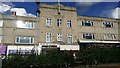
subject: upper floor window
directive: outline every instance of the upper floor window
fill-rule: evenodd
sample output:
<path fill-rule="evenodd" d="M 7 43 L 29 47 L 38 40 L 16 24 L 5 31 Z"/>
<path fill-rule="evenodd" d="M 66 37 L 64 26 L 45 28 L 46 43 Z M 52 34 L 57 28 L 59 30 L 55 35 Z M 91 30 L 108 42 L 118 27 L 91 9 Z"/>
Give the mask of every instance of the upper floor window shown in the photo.
<path fill-rule="evenodd" d="M 84 20 L 86 21 L 82 21 L 82 26 L 93 26 L 93 22 L 92 21 L 88 21 Z"/>
<path fill-rule="evenodd" d="M 3 20 L 0 20 L 0 27 L 4 26 L 3 25 Z"/>
<path fill-rule="evenodd" d="M 67 43 L 70 43 L 68 44 L 72 43 L 72 34 L 67 34 Z"/>
<path fill-rule="evenodd" d="M 109 27 L 113 27 L 113 23 L 107 22 L 103 22 L 103 26 L 106 27 L 111 28 Z"/>
<path fill-rule="evenodd" d="M 27 21 L 25 22 L 21 20 L 18 20 L 17 23 L 17 27 L 20 28 L 33 29 L 34 29 L 35 23 L 34 23 Z"/>
<path fill-rule="evenodd" d="M 52 42 L 52 33 L 46 33 L 46 42 Z"/>
<path fill-rule="evenodd" d="M 61 19 L 57 19 L 57 26 L 60 27 L 61 27 L 62 21 Z"/>
<path fill-rule="evenodd" d="M 63 34 L 59 33 L 57 35 L 57 41 L 62 41 L 63 39 L 62 40 L 62 35 Z"/>
<path fill-rule="evenodd" d="M 34 43 L 34 38 L 32 37 L 16 37 L 16 43 L 21 43 L 30 44 Z"/>
<path fill-rule="evenodd" d="M 116 35 L 112 34 L 105 34 L 104 37 L 105 40 L 116 40 L 117 39 Z"/>
<path fill-rule="evenodd" d="M 73 27 L 72 26 L 71 20 L 68 20 L 67 23 L 67 27 L 69 28 Z"/>
<path fill-rule="evenodd" d="M 51 26 L 52 25 L 51 20 L 52 19 L 48 18 L 46 20 L 46 26 Z"/>
<path fill-rule="evenodd" d="M 94 34 L 85 33 L 87 34 L 83 34 L 83 38 L 88 39 L 95 39 Z"/>

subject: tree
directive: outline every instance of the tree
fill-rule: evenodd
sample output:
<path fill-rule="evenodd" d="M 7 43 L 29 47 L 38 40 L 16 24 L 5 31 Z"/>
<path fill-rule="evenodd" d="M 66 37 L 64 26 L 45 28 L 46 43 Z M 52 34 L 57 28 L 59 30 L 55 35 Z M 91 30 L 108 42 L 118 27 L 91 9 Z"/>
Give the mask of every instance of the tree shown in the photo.
<path fill-rule="evenodd" d="M 95 47 L 93 48 L 88 48 L 85 50 L 80 51 L 79 54 L 79 61 L 82 61 L 84 65 L 85 64 L 87 63 L 88 64 L 95 64 L 97 60 L 97 63 L 103 64 L 108 63 L 120 63 L 119 59 L 120 60 L 119 56 L 120 56 L 119 52 L 120 54 L 120 49 L 118 48 L 105 48 Z"/>

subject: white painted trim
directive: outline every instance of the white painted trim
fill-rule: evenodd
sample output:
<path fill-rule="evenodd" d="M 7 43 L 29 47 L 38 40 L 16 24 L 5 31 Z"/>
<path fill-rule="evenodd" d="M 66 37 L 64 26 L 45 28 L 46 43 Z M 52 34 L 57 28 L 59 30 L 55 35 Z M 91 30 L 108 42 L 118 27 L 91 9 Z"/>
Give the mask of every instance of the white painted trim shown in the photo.
<path fill-rule="evenodd" d="M 80 49 L 79 45 L 60 45 L 60 50 L 74 50 L 79 51 Z"/>
<path fill-rule="evenodd" d="M 100 41 L 92 40 L 94 41 L 84 40 L 80 40 L 81 43 L 120 43 L 119 41 Z"/>

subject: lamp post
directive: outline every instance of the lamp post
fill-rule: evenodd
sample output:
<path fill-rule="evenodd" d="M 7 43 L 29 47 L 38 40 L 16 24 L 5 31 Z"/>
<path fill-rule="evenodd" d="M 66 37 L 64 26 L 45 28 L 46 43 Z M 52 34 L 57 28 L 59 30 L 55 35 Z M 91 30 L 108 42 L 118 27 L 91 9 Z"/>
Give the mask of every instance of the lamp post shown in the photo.
<path fill-rule="evenodd" d="M 39 7 L 40 1 L 36 0 L 36 3 L 38 7 L 36 11 L 37 21 L 37 26 L 36 24 L 37 28 L 36 26 L 37 30 L 36 37 L 37 43 L 35 49 L 36 47 L 36 57 L 38 54 L 38 49 L 39 43 L 38 42 L 39 36 L 38 38 L 39 34 L 38 36 L 39 26 L 38 28 L 39 24 L 38 25 L 39 21 L 40 13 Z"/>

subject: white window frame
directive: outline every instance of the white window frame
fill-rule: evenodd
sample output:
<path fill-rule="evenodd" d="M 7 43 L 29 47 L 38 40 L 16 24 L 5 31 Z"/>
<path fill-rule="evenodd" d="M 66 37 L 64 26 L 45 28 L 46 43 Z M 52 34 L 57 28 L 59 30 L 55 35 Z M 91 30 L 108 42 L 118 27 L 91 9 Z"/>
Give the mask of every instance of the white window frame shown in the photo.
<path fill-rule="evenodd" d="M 67 43 L 70 44 L 73 42 L 72 34 L 67 34 Z"/>
<path fill-rule="evenodd" d="M 93 22 L 91 21 L 83 20 L 85 21 L 80 21 L 82 22 L 82 26 L 90 26 L 88 27 L 93 26 Z M 87 23 L 91 25 L 86 25 Z"/>
<path fill-rule="evenodd" d="M 62 19 L 57 19 L 57 27 L 61 27 L 62 23 Z"/>
<path fill-rule="evenodd" d="M 81 19 L 79 22 L 78 20 L 78 25 L 80 26 L 84 26 L 83 25 L 82 21 L 83 22 Z"/>
<path fill-rule="evenodd" d="M 105 40 L 117 40 L 117 36 L 114 34 L 105 34 L 104 37 Z"/>
<path fill-rule="evenodd" d="M 19 36 L 15 38 L 15 43 L 19 44 L 34 44 L 34 37 L 22 37 Z M 28 43 L 26 42 L 27 43 L 22 43 L 21 40 L 23 39 L 27 39 L 28 38 L 29 40 L 29 42 Z M 17 41 L 17 39 L 18 39 L 18 40 Z"/>
<path fill-rule="evenodd" d="M 0 27 L 3 27 L 3 20 L 0 20 Z"/>
<path fill-rule="evenodd" d="M 34 29 L 35 27 L 35 23 L 30 22 L 26 21 L 25 24 L 30 26 L 29 27 L 25 27 L 29 29 Z"/>
<path fill-rule="evenodd" d="M 51 18 L 47 18 L 46 21 L 46 26 L 52 26 Z"/>
<path fill-rule="evenodd" d="M 63 38 L 61 33 L 58 33 L 57 36 L 57 41 L 63 41 Z"/>
<path fill-rule="evenodd" d="M 109 22 L 103 22 L 102 25 L 103 23 L 103 27 L 110 28 L 114 27 L 113 26 L 113 23 Z M 110 27 L 107 27 L 107 25 L 110 25 Z"/>
<path fill-rule="evenodd" d="M 17 28 L 21 28 L 28 29 L 34 29 L 35 27 L 35 23 L 27 21 L 17 20 L 16 25 L 17 23 Z"/>
<path fill-rule="evenodd" d="M 50 32 L 46 33 L 46 42 L 52 42 L 52 33 L 48 33 Z"/>
<path fill-rule="evenodd" d="M 84 33 L 83 36 L 83 38 L 88 39 L 95 39 L 95 35 L 90 33 Z M 91 36 L 91 38 L 87 38 L 87 36 Z"/>
<path fill-rule="evenodd" d="M 72 21 L 71 20 L 67 20 L 67 28 L 71 28 L 72 26 Z"/>

